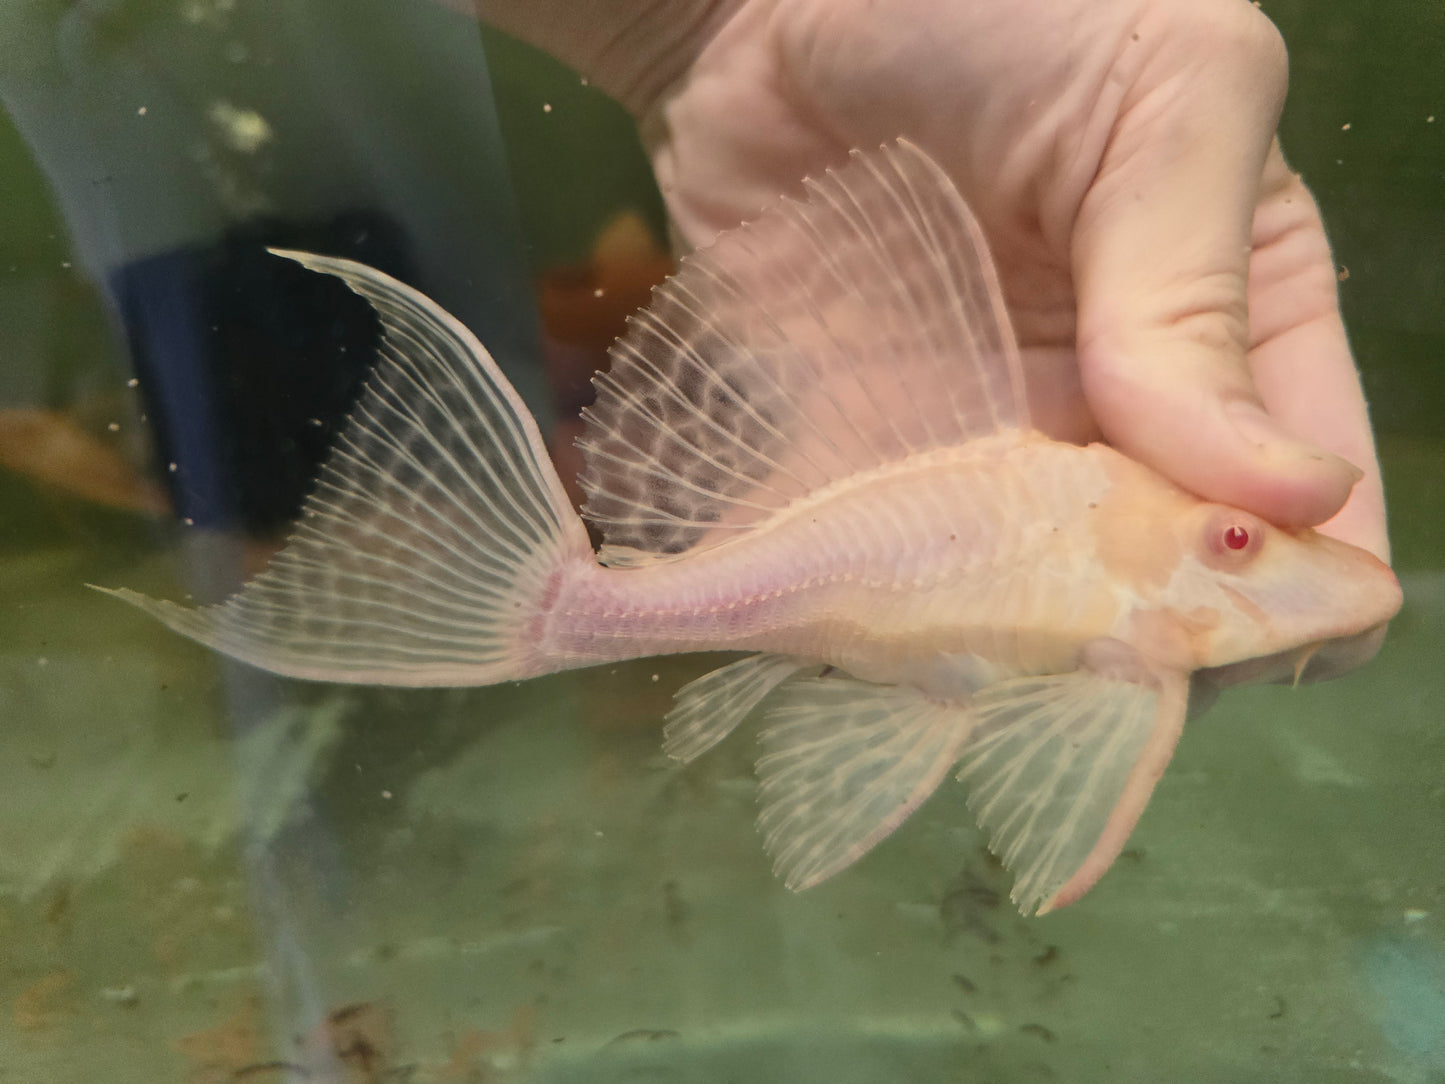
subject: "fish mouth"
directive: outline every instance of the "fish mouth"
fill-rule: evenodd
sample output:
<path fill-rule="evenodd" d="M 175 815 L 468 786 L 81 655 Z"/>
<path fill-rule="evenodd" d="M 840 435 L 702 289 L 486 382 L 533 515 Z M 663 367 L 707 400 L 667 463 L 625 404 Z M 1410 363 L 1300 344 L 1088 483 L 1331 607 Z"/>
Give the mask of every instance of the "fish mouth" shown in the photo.
<path fill-rule="evenodd" d="M 1383 642 L 1388 622 L 1382 622 L 1353 635 L 1315 641 L 1283 651 L 1196 671 L 1196 677 L 1219 688 L 1243 684 L 1311 684 L 1332 679 L 1364 665 L 1376 656 Z"/>

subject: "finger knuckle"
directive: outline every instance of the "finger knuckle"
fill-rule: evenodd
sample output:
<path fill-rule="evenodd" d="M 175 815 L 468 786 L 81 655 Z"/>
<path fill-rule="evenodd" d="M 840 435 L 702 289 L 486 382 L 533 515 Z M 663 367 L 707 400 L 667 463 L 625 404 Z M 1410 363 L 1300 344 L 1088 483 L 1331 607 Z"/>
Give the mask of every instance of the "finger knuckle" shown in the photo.
<path fill-rule="evenodd" d="M 1275 24 L 1258 8 L 1248 1 L 1199 3 L 1195 0 L 1176 9 L 1192 24 L 1190 29 L 1199 46 L 1220 60 L 1272 80 L 1282 89 L 1288 75 L 1288 54 L 1284 40 Z"/>

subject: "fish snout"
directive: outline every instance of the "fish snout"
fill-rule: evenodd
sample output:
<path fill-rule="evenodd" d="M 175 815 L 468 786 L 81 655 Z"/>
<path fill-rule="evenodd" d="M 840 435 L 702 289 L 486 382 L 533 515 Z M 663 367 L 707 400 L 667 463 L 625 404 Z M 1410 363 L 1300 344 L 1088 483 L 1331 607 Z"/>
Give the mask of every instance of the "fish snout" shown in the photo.
<path fill-rule="evenodd" d="M 1268 596 L 1256 599 L 1268 616 L 1269 634 L 1279 649 L 1199 671 L 1202 680 L 1219 687 L 1248 683 L 1311 683 L 1332 679 L 1368 663 L 1380 650 L 1389 620 L 1398 612 L 1404 600 L 1399 581 L 1388 565 L 1363 549 L 1318 534 L 1308 541 L 1314 559 L 1294 569 L 1294 583 L 1277 583 Z"/>
<path fill-rule="evenodd" d="M 1385 627 L 1403 605 L 1403 592 L 1397 577 L 1389 565 L 1368 551 L 1327 536 L 1316 536 L 1316 542 L 1321 546 L 1329 566 L 1323 580 L 1333 587 L 1338 596 L 1340 627 L 1324 640 L 1356 642 L 1360 665 L 1372 658 L 1383 640 Z M 1366 644 L 1373 644 L 1366 653 Z"/>

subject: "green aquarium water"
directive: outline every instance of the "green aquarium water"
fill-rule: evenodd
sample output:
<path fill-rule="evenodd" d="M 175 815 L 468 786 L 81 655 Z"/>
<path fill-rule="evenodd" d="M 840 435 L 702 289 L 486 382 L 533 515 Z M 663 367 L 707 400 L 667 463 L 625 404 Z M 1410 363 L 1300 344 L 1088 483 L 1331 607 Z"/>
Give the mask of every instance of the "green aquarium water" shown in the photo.
<path fill-rule="evenodd" d="M 216 598 L 265 560 L 363 376 L 375 330 L 353 297 L 274 270 L 265 243 L 343 251 L 409 278 L 478 331 L 547 427 L 560 409 L 543 376 L 535 282 L 584 263 L 599 230 L 629 210 L 660 237 L 661 208 L 631 125 L 616 107 L 549 60 L 431 5 L 359 0 L 257 4 L 208 0 L 5 0 L 0 18 L 0 734 L 0 1081 L 18 1084 L 377 1084 L 932 1084 L 936 1082 L 1435 1082 L 1445 1079 L 1445 367 L 1445 7 L 1266 0 L 1292 51 L 1285 148 L 1321 201 L 1336 247 L 1343 299 L 1380 438 L 1405 604 L 1374 664 L 1330 685 L 1237 689 L 1190 726 L 1125 854 L 1094 891 L 1058 915 L 1021 919 L 956 786 L 946 786 L 886 844 L 831 882 L 796 896 L 774 879 L 757 835 L 753 743 L 738 737 L 684 769 L 661 754 L 660 724 L 673 692 L 717 659 L 656 659 L 481 690 L 394 691 L 288 682 L 224 660 L 83 585 L 123 585 L 166 597 Z"/>

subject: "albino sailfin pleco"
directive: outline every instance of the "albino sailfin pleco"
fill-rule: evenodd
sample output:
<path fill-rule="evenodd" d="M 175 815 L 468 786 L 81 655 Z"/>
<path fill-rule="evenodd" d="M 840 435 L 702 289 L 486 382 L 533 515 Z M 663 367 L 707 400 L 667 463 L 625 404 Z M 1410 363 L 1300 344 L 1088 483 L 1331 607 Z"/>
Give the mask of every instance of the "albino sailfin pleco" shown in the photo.
<path fill-rule="evenodd" d="M 482 345 L 459 323 L 414 290 L 356 262 L 292 252 L 278 254 L 339 278 L 374 306 L 384 329 L 380 360 L 288 543 L 264 573 L 223 604 L 194 609 L 114 590 L 179 632 L 253 666 L 306 679 L 413 686 L 488 684 L 652 654 L 724 649 L 748 654 L 680 690 L 665 731 L 666 750 L 686 762 L 725 738 L 754 708 L 763 711 L 760 825 L 779 874 L 796 890 L 837 874 L 891 832 L 953 771 L 970 789 L 970 805 L 1017 882 L 1012 897 L 1024 912 L 1045 911 L 1078 899 L 1119 854 L 1179 739 L 1193 671 L 1310 650 L 1385 623 L 1401 605 L 1396 578 L 1375 556 L 1308 530 L 1282 531 L 1243 511 L 1206 503 L 1110 448 L 1053 442 L 1031 427 L 1018 353 L 984 236 L 950 181 L 917 147 L 901 142 L 862 154 L 685 261 L 616 345 L 586 422 L 584 490 L 606 545 L 595 555 L 523 406 Z"/>

